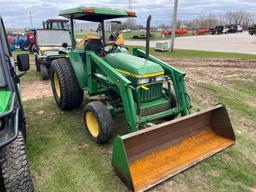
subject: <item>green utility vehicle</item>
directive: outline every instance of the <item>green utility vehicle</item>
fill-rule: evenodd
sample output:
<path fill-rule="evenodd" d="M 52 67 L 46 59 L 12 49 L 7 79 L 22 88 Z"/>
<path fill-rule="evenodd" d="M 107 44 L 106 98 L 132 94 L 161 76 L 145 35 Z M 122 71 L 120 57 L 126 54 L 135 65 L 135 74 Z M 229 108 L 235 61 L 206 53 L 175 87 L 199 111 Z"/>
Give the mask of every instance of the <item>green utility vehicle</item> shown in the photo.
<path fill-rule="evenodd" d="M 87 102 L 84 108 L 83 115 L 85 132 L 92 140 L 99 144 L 109 141 L 114 136 L 113 118 L 120 113 L 124 113 L 128 129 L 128 134 L 116 137 L 113 145 L 112 164 L 117 174 L 132 191 L 143 191 L 188 168 L 200 161 L 235 143 L 235 137 L 225 106 L 219 105 L 197 113 L 190 114 L 191 102 L 185 84 L 185 74 L 178 69 L 149 54 L 150 25 L 151 15 L 148 19 L 147 24 L 146 52 L 140 49 L 134 49 L 133 54 L 129 54 L 128 50 L 114 43 L 106 43 L 104 24 L 107 19 L 135 17 L 136 13 L 118 9 L 87 7 L 80 7 L 61 11 L 59 15 L 70 19 L 72 39 L 72 49 L 66 52 L 67 57 L 54 60 L 51 65 L 51 72 L 50 76 L 54 97 L 57 104 L 62 110 L 70 110 L 80 107 L 84 99 L 84 91 L 90 96 L 104 96 L 104 100 Z M 86 41 L 83 48 L 76 48 L 76 42 L 74 34 L 74 20 L 92 21 L 101 23 L 102 29 L 102 38 L 97 39 L 93 38 Z M 183 117 L 172 120 L 179 115 Z"/>
<path fill-rule="evenodd" d="M 32 179 L 27 160 L 25 147 L 26 133 L 26 125 L 19 89 L 19 80 L 29 69 L 29 56 L 26 54 L 21 54 L 17 56 L 17 62 L 14 64 L 6 39 L 6 35 L 4 26 L 1 16 L 0 19 L 0 160 L 2 177 L 4 181 L 4 186 L 7 192 L 11 192 L 15 191 L 20 192 L 30 192 L 34 191 Z M 19 70 L 21 73 L 16 73 L 15 65 L 17 65 Z"/>

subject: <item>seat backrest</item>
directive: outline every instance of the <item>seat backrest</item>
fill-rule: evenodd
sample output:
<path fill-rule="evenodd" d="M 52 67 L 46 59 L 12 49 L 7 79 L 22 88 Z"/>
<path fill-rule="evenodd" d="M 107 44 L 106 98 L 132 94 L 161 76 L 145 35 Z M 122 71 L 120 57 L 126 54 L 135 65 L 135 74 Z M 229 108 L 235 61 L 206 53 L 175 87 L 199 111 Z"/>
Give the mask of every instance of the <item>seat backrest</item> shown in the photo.
<path fill-rule="evenodd" d="M 102 41 L 99 39 L 90 39 L 86 41 L 84 45 L 84 50 L 87 51 L 92 51 L 97 52 L 99 48 L 103 45 Z"/>

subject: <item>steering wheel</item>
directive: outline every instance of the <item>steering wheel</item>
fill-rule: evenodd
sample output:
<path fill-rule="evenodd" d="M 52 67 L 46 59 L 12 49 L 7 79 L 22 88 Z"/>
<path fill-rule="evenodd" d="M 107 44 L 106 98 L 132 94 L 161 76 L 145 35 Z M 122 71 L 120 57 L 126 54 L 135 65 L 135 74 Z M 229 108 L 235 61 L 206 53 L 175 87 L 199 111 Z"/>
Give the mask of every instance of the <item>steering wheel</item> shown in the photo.
<path fill-rule="evenodd" d="M 103 53 L 105 55 L 115 50 L 119 47 L 119 45 L 115 43 L 113 44 L 114 43 L 109 43 L 107 44 L 106 44 L 98 48 L 98 52 L 101 53 Z M 105 49 L 109 46 L 110 46 L 112 47 L 108 50 Z"/>

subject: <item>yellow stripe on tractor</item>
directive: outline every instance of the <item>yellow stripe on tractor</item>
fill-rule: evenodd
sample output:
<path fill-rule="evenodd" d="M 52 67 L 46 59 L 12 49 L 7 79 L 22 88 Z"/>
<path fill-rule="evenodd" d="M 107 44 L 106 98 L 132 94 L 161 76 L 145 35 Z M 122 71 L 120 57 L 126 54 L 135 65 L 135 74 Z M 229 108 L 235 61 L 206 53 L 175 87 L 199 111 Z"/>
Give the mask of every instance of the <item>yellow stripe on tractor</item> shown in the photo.
<path fill-rule="evenodd" d="M 116 68 L 117 71 L 123 74 L 127 75 L 131 77 L 138 78 L 144 78 L 153 77 L 157 76 L 164 75 L 164 72 L 162 72 L 164 71 L 155 73 L 147 74 L 139 75 L 131 73 L 127 71 L 120 69 Z"/>

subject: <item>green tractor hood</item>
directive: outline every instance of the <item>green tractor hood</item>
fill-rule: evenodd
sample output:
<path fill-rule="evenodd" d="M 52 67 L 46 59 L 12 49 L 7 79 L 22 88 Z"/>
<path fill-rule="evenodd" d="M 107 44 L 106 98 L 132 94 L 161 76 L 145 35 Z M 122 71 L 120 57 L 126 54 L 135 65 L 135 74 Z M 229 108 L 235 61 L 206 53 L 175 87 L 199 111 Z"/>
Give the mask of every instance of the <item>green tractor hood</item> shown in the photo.
<path fill-rule="evenodd" d="M 0 91 L 0 113 L 3 113 L 8 111 L 9 110 L 9 106 L 11 98 L 11 92 L 9 91 Z"/>
<path fill-rule="evenodd" d="M 104 60 L 108 63 L 114 68 L 118 71 L 125 75 L 130 76 L 137 78 L 141 78 L 153 76 L 163 75 L 165 73 L 164 72 L 163 68 L 159 65 L 155 63 L 145 59 L 137 57 L 134 56 L 126 53 L 113 53 L 106 56 L 105 56 Z"/>

